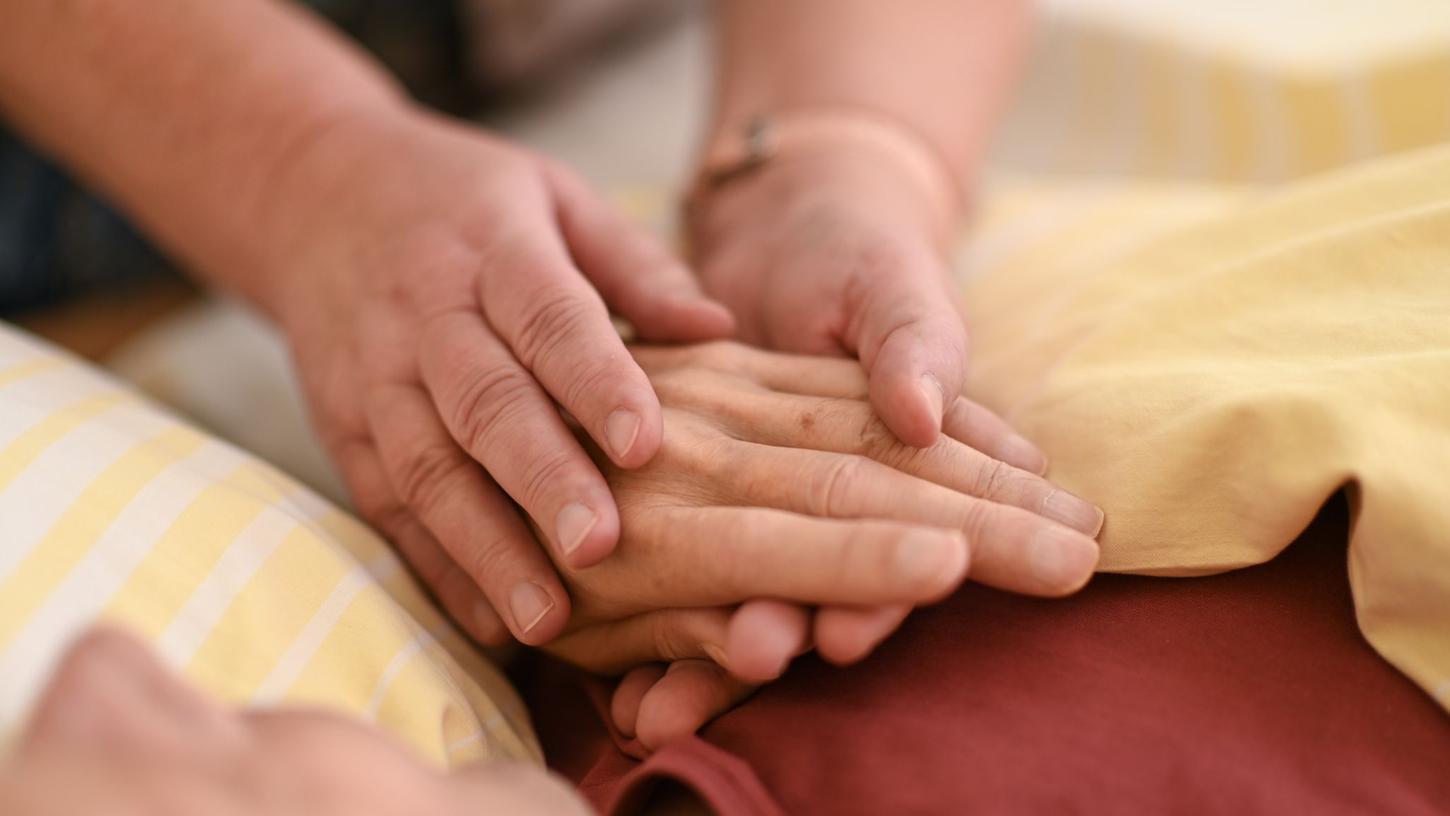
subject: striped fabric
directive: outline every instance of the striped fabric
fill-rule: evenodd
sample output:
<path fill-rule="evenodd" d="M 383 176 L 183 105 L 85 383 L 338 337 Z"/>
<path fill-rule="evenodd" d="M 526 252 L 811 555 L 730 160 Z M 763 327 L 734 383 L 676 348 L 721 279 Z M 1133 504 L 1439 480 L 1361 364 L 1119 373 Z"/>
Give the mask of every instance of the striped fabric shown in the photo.
<path fill-rule="evenodd" d="M 59 653 L 76 633 L 97 617 L 119 622 L 155 644 L 168 661 L 209 691 L 235 703 L 264 705 L 282 701 L 320 705 L 375 721 L 441 765 L 492 758 L 539 759 L 526 714 L 501 675 L 442 618 L 384 543 L 365 527 L 270 466 L 179 421 L 108 377 L 12 329 L 0 328 L 0 733 L 12 738 Z"/>
<path fill-rule="evenodd" d="M 1182 0 L 1048 0 L 1025 95 L 1007 129 L 1001 152 L 1016 166 L 1038 170 L 1166 176 L 1276 183 L 1369 157 L 1450 140 L 1450 4 L 1440 0 L 1227 0 L 1211 3 Z"/>

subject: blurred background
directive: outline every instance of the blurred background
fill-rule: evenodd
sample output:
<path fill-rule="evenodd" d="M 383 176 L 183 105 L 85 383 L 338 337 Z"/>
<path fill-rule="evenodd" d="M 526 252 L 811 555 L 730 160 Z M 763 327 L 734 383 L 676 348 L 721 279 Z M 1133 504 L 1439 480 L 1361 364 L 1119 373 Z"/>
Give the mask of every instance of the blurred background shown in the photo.
<path fill-rule="evenodd" d="M 1067 178 L 1080 187 L 1123 176 L 1238 189 L 1270 184 L 1450 138 L 1450 3 L 1440 0 L 1240 0 L 1049 0 L 1041 4 L 1035 45 L 1018 97 L 997 137 L 988 178 Z M 319 0 L 314 4 L 371 47 L 424 100 L 477 121 L 569 163 L 635 214 L 667 230 L 708 96 L 708 4 L 699 0 L 479 0 L 421 3 L 437 12 L 423 15 L 407 0 Z M 281 343 L 258 320 L 235 305 L 211 301 L 175 277 L 131 279 L 106 294 L 19 314 L 18 322 L 108 366 L 207 427 L 261 454 L 337 499 L 343 493 L 307 429 Z M 968 232 L 964 257 L 974 248 Z"/>

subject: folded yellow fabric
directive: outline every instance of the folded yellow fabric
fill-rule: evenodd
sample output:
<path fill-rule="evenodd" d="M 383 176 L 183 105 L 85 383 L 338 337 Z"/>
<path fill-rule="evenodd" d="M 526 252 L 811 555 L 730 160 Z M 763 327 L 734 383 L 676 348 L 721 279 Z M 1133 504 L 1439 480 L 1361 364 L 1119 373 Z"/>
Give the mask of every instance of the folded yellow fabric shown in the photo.
<path fill-rule="evenodd" d="M 167 660 L 212 693 L 239 704 L 310 703 L 373 720 L 440 765 L 496 758 L 540 759 L 523 707 L 500 673 L 443 619 L 383 542 L 368 529 L 271 467 L 174 419 L 95 370 L 0 323 L 0 741 L 14 736 L 54 662 L 71 638 L 97 617 L 119 622 L 154 643 Z"/>
<path fill-rule="evenodd" d="M 1450 150 L 1449 146 L 1380 160 L 1251 198 L 1229 190 L 1182 191 L 1130 185 L 1116 192 L 1085 186 L 1034 199 L 1054 202 L 1047 215 L 1009 196 L 988 209 L 984 230 L 968 248 L 965 296 L 974 334 L 973 392 L 1045 447 L 1055 480 L 1105 506 L 1102 570 L 1173 576 L 1201 574 L 1265 562 L 1292 541 L 1333 493 L 1347 487 L 1354 510 L 1349 572 L 1360 626 L 1375 649 L 1450 707 L 1450 398 Z"/>

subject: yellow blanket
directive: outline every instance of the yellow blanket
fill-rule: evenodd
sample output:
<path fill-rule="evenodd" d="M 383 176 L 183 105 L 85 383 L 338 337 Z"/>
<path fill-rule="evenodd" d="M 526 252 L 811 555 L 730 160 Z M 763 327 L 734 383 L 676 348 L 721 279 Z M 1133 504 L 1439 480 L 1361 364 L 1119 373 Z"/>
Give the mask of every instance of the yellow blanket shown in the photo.
<path fill-rule="evenodd" d="M 1252 199 L 1219 190 L 1184 195 L 1159 188 L 1129 188 L 1112 194 L 1077 189 L 1078 212 L 1035 229 L 1017 252 L 976 245 L 977 270 L 964 287 L 976 345 L 973 391 L 1043 445 L 1053 463 L 1052 478 L 1105 506 L 1102 570 L 1189 576 L 1261 563 L 1292 541 L 1333 493 L 1348 487 L 1354 508 L 1350 574 L 1360 627 L 1377 650 L 1440 700 L 1450 706 L 1450 401 L 1450 146 L 1337 172 Z M 986 234 L 1011 234 L 1010 222 L 1032 224 L 1032 208 L 989 213 Z M 1142 232 L 1179 219 L 1200 221 L 1155 240 Z"/>

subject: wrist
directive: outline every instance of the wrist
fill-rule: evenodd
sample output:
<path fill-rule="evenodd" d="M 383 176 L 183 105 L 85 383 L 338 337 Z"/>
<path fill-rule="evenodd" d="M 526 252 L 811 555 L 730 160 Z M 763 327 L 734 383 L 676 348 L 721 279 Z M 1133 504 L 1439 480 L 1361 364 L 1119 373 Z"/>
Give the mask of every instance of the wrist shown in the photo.
<path fill-rule="evenodd" d="M 419 115 L 405 100 L 369 100 L 321 109 L 291 124 L 258 170 L 260 181 L 257 194 L 243 216 L 245 239 L 252 249 L 245 252 L 236 249 L 220 263 L 222 283 L 283 325 L 297 289 L 336 265 L 330 257 L 341 249 L 335 245 L 349 231 L 332 225 L 350 220 L 349 212 L 361 204 L 345 185 L 379 171 L 378 162 L 387 160 L 389 138 Z"/>
<path fill-rule="evenodd" d="M 867 180 L 871 186 L 900 187 L 911 204 L 921 222 L 929 222 L 934 233 L 946 238 L 952 231 L 964 210 L 965 188 L 950 162 L 925 138 L 906 123 L 865 108 L 810 107 L 755 117 L 745 127 L 722 126 L 708 139 L 686 201 L 687 211 L 709 209 L 711 199 L 730 186 L 744 186 L 754 175 L 795 180 L 795 188 L 848 186 L 841 182 Z M 792 185 L 788 180 L 778 192 L 790 193 Z M 877 167 L 876 180 L 864 170 Z"/>
<path fill-rule="evenodd" d="M 719 184 L 696 185 L 686 203 L 684 215 L 692 253 L 709 253 L 714 246 L 736 237 L 737 231 L 755 229 L 761 218 L 775 225 L 813 220 L 819 215 L 855 214 L 880 229 L 919 235 L 921 240 L 944 252 L 953 244 L 961 206 L 944 211 L 940 199 L 888 156 L 870 146 L 846 140 L 839 142 L 823 141 L 778 153 L 765 162 Z"/>

